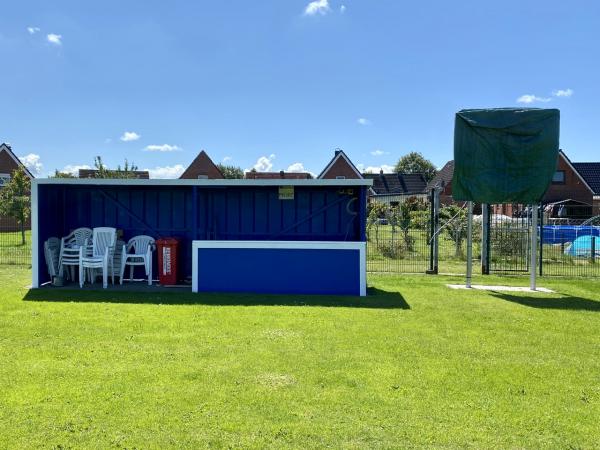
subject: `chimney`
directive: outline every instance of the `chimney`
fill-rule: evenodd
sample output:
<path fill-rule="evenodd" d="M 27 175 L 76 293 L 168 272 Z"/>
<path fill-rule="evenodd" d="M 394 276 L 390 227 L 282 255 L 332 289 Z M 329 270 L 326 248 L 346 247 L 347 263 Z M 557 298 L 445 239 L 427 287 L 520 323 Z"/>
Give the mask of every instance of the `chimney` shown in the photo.
<path fill-rule="evenodd" d="M 380 169 L 380 175 L 383 175 L 384 172 L 383 169 Z"/>
<path fill-rule="evenodd" d="M 285 178 L 285 174 L 283 170 L 282 169 L 279 173 L 281 178 Z"/>

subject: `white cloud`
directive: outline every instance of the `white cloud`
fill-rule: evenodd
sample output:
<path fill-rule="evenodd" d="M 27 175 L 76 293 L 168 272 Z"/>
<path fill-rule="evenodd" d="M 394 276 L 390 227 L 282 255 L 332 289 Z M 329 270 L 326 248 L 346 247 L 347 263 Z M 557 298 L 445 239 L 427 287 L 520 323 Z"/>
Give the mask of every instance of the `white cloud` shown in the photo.
<path fill-rule="evenodd" d="M 287 172 L 307 172 L 302 163 L 301 162 L 297 162 L 292 164 L 287 168 Z"/>
<path fill-rule="evenodd" d="M 552 95 L 556 97 L 565 97 L 567 98 L 572 96 L 573 92 L 573 90 L 569 88 L 567 89 L 561 90 L 557 90 L 553 91 Z"/>
<path fill-rule="evenodd" d="M 389 152 L 386 152 L 380 149 L 376 149 L 376 150 L 369 152 L 374 156 L 380 156 L 389 154 Z"/>
<path fill-rule="evenodd" d="M 82 169 L 91 169 L 91 166 L 87 165 L 83 164 L 85 165 L 67 165 L 59 172 L 65 173 L 69 173 L 75 176 L 78 176 L 79 170 Z"/>
<path fill-rule="evenodd" d="M 164 144 L 160 145 L 149 145 L 144 148 L 145 151 L 154 152 L 170 152 L 182 150 L 176 145 Z"/>
<path fill-rule="evenodd" d="M 345 5 L 341 5 L 340 8 L 340 13 L 343 14 L 345 13 L 346 9 L 347 9 Z"/>
<path fill-rule="evenodd" d="M 358 117 L 357 122 L 358 124 L 364 126 L 372 124 L 370 123 L 372 122 L 368 119 L 363 117 L 359 118 Z"/>
<path fill-rule="evenodd" d="M 51 33 L 47 35 L 47 41 L 55 45 L 62 45 L 62 35 L 60 35 Z"/>
<path fill-rule="evenodd" d="M 256 163 L 252 168 L 259 172 L 266 172 L 270 171 L 273 167 L 273 161 L 275 158 L 275 154 L 272 154 L 267 157 L 268 156 L 262 156 L 258 159 Z"/>
<path fill-rule="evenodd" d="M 27 27 L 27 31 L 32 35 L 40 31 L 40 28 L 38 27 Z"/>
<path fill-rule="evenodd" d="M 19 157 L 20 160 L 27 169 L 35 176 L 39 175 L 43 169 L 43 165 L 40 161 L 40 156 L 36 154 L 31 153 L 24 156 Z"/>
<path fill-rule="evenodd" d="M 178 164 L 171 166 L 158 166 L 153 169 L 144 169 L 149 172 L 150 178 L 169 179 L 179 178 L 184 171 L 185 170 L 184 166 L 180 164 Z"/>
<path fill-rule="evenodd" d="M 135 132 L 129 131 L 125 131 L 121 137 L 120 136 L 120 140 L 126 142 L 139 140 L 141 136 Z"/>
<path fill-rule="evenodd" d="M 307 5 L 305 9 L 304 14 L 310 16 L 318 14 L 324 15 L 331 11 L 331 9 L 329 5 L 328 0 L 316 0 L 311 2 Z"/>
<path fill-rule="evenodd" d="M 527 94 L 520 96 L 516 101 L 519 103 L 530 104 L 536 102 L 547 102 L 551 101 L 551 98 L 545 97 L 539 97 L 535 95 L 531 94 Z"/>
<path fill-rule="evenodd" d="M 381 169 L 385 173 L 390 173 L 394 172 L 394 166 L 384 164 L 380 166 L 366 166 L 360 163 L 355 166 L 359 169 L 360 172 L 365 173 L 380 173 Z"/>
<path fill-rule="evenodd" d="M 232 157 L 230 156 L 225 156 L 222 161 L 223 163 L 227 163 L 227 162 L 232 160 Z"/>

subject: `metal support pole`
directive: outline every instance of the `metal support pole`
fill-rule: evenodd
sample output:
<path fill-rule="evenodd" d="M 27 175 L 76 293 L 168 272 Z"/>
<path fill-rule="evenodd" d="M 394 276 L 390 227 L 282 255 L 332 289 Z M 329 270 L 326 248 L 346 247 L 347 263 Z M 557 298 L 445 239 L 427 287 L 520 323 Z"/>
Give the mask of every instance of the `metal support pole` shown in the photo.
<path fill-rule="evenodd" d="M 536 290 L 537 255 L 538 233 L 538 204 L 531 204 L 531 222 L 532 226 L 531 237 L 531 248 L 530 287 L 531 290 Z"/>
<path fill-rule="evenodd" d="M 430 261 L 429 268 L 426 273 L 429 274 L 438 274 L 438 263 L 439 243 L 438 239 L 439 229 L 439 190 L 435 188 L 431 190 L 431 199 L 430 231 L 431 235 L 430 240 Z"/>
<path fill-rule="evenodd" d="M 490 223 L 489 218 L 490 217 L 488 204 L 482 204 L 482 231 L 481 254 L 481 271 L 483 275 L 489 275 L 489 227 Z"/>
<path fill-rule="evenodd" d="M 435 187 L 430 192 L 430 239 L 429 243 L 430 249 L 430 254 L 429 269 L 426 274 L 434 274 L 434 255 L 435 249 L 434 251 L 435 228 Z"/>
<path fill-rule="evenodd" d="M 539 239 L 539 255 L 538 259 L 539 269 L 539 276 L 543 276 L 543 254 L 544 232 L 544 205 L 540 203 L 539 216 L 539 228 L 540 232 Z"/>
<path fill-rule="evenodd" d="M 434 273 L 437 274 L 439 273 L 439 236 L 440 228 L 439 224 L 440 202 L 440 189 L 434 189 L 434 242 L 433 240 L 434 248 Z"/>
<path fill-rule="evenodd" d="M 467 266 L 466 287 L 471 289 L 472 269 L 472 239 L 473 235 L 472 231 L 473 217 L 473 202 L 469 200 L 468 205 L 467 230 Z"/>

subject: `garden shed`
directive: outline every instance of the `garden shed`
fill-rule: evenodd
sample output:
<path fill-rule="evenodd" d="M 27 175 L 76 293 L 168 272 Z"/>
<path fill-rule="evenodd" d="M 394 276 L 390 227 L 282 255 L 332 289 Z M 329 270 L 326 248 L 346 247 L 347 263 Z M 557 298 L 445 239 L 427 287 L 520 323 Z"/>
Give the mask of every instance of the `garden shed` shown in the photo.
<path fill-rule="evenodd" d="M 205 180 L 69 179 L 36 179 L 32 183 L 32 284 L 34 288 L 50 281 L 44 262 L 44 242 L 51 237 L 60 237 L 79 227 L 116 227 L 124 240 L 139 233 L 157 238 L 174 237 L 180 239 L 179 262 L 181 278 L 193 279 L 195 290 L 227 290 L 214 283 L 215 272 L 222 270 L 222 277 L 233 291 L 244 291 L 244 286 L 235 286 L 237 272 L 245 272 L 244 276 L 278 280 L 261 288 L 260 283 L 252 285 L 252 291 L 265 292 L 365 294 L 366 191 L 371 180 Z M 233 261 L 241 255 L 230 253 L 234 242 L 243 243 L 246 265 L 239 263 L 227 273 L 228 260 Z M 213 283 L 204 287 L 194 263 L 206 268 L 208 255 L 215 264 L 210 264 Z M 249 242 L 259 243 L 250 248 L 272 251 L 258 255 L 248 252 Z M 338 251 L 356 250 L 349 262 Z M 332 284 L 322 275 L 323 271 L 331 273 Z M 211 248 L 203 254 L 204 243 L 211 241 Z M 214 248 L 224 248 L 226 255 L 216 254 Z M 304 275 L 309 277 L 320 275 L 319 280 L 302 279 Z M 261 261 L 262 267 L 252 267 L 253 260 Z M 292 250 L 285 251 L 287 242 Z M 219 241 L 230 245 L 219 246 Z M 307 254 L 312 249 L 319 252 Z"/>

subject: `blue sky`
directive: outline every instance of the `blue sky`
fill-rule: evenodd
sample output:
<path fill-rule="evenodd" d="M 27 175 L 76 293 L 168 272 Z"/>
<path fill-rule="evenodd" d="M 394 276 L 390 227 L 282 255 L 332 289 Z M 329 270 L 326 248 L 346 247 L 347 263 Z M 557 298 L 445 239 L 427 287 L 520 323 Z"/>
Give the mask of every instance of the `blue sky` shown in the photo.
<path fill-rule="evenodd" d="M 339 146 L 362 168 L 387 168 L 408 151 L 419 151 L 441 167 L 452 155 L 454 113 L 462 108 L 519 106 L 556 107 L 561 110 L 561 145 L 573 161 L 600 160 L 600 141 L 598 134 L 600 95 L 600 1 L 430 1 L 408 2 L 392 0 L 153 1 L 108 1 L 96 2 L 71 1 L 3 2 L 0 14 L 0 57 L 3 63 L 0 87 L 0 141 L 11 142 L 14 152 L 42 175 L 64 168 L 92 164 L 94 155 L 101 155 L 111 167 L 127 159 L 156 176 L 175 176 L 204 148 L 214 160 L 249 168 L 277 170 L 300 167 L 318 174 Z"/>

